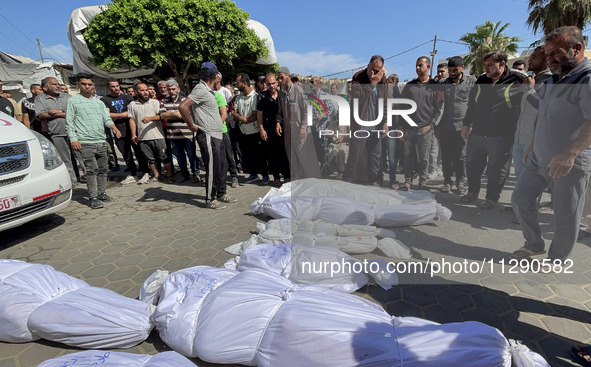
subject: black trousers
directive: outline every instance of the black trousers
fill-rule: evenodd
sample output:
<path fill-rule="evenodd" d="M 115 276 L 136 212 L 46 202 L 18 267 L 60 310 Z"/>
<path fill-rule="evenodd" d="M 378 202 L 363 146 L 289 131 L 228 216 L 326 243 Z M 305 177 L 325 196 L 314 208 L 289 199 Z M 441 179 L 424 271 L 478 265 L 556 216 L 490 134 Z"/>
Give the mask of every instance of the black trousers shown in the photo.
<path fill-rule="evenodd" d="M 224 148 L 226 160 L 230 174 L 232 178 L 237 177 L 238 174 L 236 162 L 234 158 L 234 152 L 233 150 L 230 136 L 228 132 L 224 133 L 223 132 L 223 136 Z"/>
<path fill-rule="evenodd" d="M 134 153 L 138 163 L 140 172 L 149 173 L 147 163 L 142 154 L 139 145 L 133 144 L 130 137 L 123 137 L 121 138 L 116 138 L 115 143 L 118 149 L 123 155 L 124 160 L 129 171 L 132 176 L 136 176 L 138 169 L 134 160 Z"/>
<path fill-rule="evenodd" d="M 200 130 L 196 133 L 196 139 L 200 149 L 206 172 L 205 176 L 206 196 L 206 203 L 226 195 L 226 179 L 227 165 L 225 155 L 225 150 L 223 140 L 214 138 Z"/>
<path fill-rule="evenodd" d="M 243 169 L 251 175 L 256 175 L 258 172 L 264 176 L 268 176 L 268 168 L 265 151 L 262 140 L 259 133 L 254 133 L 252 134 L 243 134 L 240 142 L 242 155 L 242 161 Z"/>
<path fill-rule="evenodd" d="M 271 126 L 267 127 L 264 127 L 267 132 L 267 140 L 264 144 L 269 170 L 275 179 L 280 179 L 280 173 L 286 180 L 291 178 L 289 161 L 287 155 L 283 136 L 278 136 L 275 131 Z"/>
<path fill-rule="evenodd" d="M 452 184 L 452 177 L 455 173 L 456 184 L 463 184 L 465 179 L 466 163 L 466 141 L 461 136 L 461 131 L 451 130 L 444 130 L 442 129 L 438 131 L 439 135 L 439 141 L 441 154 L 444 184 Z"/>
<path fill-rule="evenodd" d="M 481 177 L 486 167 L 487 171 L 487 184 L 486 199 L 492 200 L 496 203 L 499 199 L 510 169 L 512 154 L 513 139 L 506 138 L 501 136 L 489 137 L 481 136 L 472 134 L 468 139 L 467 148 L 467 165 L 468 191 L 478 197 L 481 186 Z"/>

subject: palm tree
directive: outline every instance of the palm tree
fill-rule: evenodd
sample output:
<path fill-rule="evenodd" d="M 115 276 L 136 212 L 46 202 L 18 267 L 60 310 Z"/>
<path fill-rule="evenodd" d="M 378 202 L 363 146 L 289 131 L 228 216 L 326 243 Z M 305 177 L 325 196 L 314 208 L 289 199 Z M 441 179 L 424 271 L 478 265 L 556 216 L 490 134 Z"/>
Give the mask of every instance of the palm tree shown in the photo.
<path fill-rule="evenodd" d="M 591 21 L 591 0 L 529 0 L 529 9 L 530 15 L 525 23 L 536 33 L 541 30 L 545 35 L 558 27 L 565 26 L 576 26 L 581 29 L 584 29 L 585 25 Z"/>
<path fill-rule="evenodd" d="M 517 37 L 510 37 L 505 35 L 504 32 L 511 23 L 505 23 L 502 27 L 500 21 L 496 23 L 488 20 L 482 25 L 475 26 L 476 32 L 468 33 L 464 34 L 460 39 L 460 41 L 467 43 L 470 49 L 470 54 L 463 59 L 466 64 L 470 64 L 472 72 L 480 73 L 484 72 L 484 63 L 483 58 L 485 54 L 492 51 L 501 50 L 510 54 L 517 52 L 518 45 L 516 44 L 521 40 Z"/>

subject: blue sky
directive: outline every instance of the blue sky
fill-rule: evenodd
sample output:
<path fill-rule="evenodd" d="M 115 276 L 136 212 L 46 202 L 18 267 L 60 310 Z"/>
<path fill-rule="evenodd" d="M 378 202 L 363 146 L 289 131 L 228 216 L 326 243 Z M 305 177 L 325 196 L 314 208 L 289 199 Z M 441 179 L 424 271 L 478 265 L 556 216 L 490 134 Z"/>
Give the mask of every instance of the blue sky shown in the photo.
<path fill-rule="evenodd" d="M 476 1 L 470 6 L 462 6 L 470 2 L 402 1 L 389 0 L 368 2 L 354 1 L 320 0 L 279 1 L 275 0 L 235 0 L 237 5 L 250 13 L 251 18 L 264 24 L 271 31 L 280 63 L 303 75 L 324 75 L 349 69 L 366 64 L 371 56 L 377 54 L 387 57 L 395 55 L 438 37 L 436 60 L 468 52 L 467 46 L 443 41 L 457 42 L 460 36 L 488 20 L 512 23 L 506 33 L 511 36 L 518 36 L 523 40 L 519 46 L 526 47 L 538 38 L 525 25 L 527 14 L 527 0 Z M 0 1 L 0 50 L 37 59 L 39 54 L 35 40 L 38 36 L 42 43 L 45 57 L 71 63 L 71 51 L 66 32 L 68 19 L 75 8 L 108 3 L 103 0 L 61 0 L 55 3 L 39 0 L 27 0 L 26 2 Z M 417 57 L 429 54 L 434 45 L 430 43 L 387 61 L 386 66 L 389 72 L 398 73 L 403 80 L 415 78 L 414 64 Z M 349 77 L 352 73 L 344 73 L 337 77 Z M 2 16 L 6 17 L 16 28 L 7 22 Z"/>

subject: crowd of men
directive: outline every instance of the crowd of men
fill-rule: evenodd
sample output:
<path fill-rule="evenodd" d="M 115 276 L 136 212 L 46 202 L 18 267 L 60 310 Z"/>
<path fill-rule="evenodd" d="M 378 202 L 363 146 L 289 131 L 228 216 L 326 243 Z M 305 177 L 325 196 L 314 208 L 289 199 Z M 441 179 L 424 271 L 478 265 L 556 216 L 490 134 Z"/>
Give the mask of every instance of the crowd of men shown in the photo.
<path fill-rule="evenodd" d="M 227 186 L 239 187 L 239 172 L 249 174 L 242 182 L 279 185 L 292 179 L 328 177 L 407 191 L 414 188 L 429 191 L 429 179 L 443 175 L 443 185 L 438 189 L 444 193 L 455 191 L 465 205 L 478 200 L 483 173 L 487 179 L 485 199 L 479 205 L 482 210 L 496 207 L 513 163 L 517 180 L 511 206 L 502 209 L 515 215 L 514 221 L 522 226 L 526 244 L 512 255 L 518 259 L 545 253 L 537 217 L 537 209 L 542 192 L 550 187 L 558 226 L 549 251 L 550 259 L 563 259 L 568 256 L 576 240 L 591 168 L 591 111 L 588 102 L 591 66 L 585 57 L 582 34 L 576 27 L 561 27 L 547 36 L 544 45 L 534 49 L 527 63 L 517 62 L 509 66 L 506 52 L 493 50 L 484 56 L 485 73 L 475 76 L 464 73 L 464 60 L 455 56 L 437 67 L 436 77 L 430 77 L 432 65 L 428 56 L 419 57 L 416 62 L 417 77 L 400 88 L 397 74 L 386 75 L 383 58 L 377 55 L 345 85 L 322 85 L 320 77 L 312 77 L 306 93 L 298 76 L 282 65 L 277 72 L 252 79 L 242 72 L 224 86 L 216 65 L 210 62 L 203 63 L 197 76 L 198 82 L 187 97 L 173 78 L 158 82 L 156 86 L 138 82 L 123 92 L 117 80 L 108 80 L 108 95 L 97 97 L 91 76 L 81 75 L 78 82 L 80 95 L 71 97 L 54 77 L 49 77 L 30 87 L 32 96 L 18 104 L 0 97 L 0 110 L 18 118 L 26 125 L 51 139 L 67 167 L 73 182 L 86 178 L 91 208 L 102 208 L 104 202 L 113 200 L 105 193 L 107 171 L 119 169 L 115 146 L 123 156 L 128 174 L 121 184 L 135 183 L 205 181 L 207 208 L 220 209 L 237 200 L 227 194 Z M 392 110 L 405 108 L 404 99 L 414 101 L 417 110 L 410 115 L 392 114 Z M 573 84 L 581 87 L 566 89 L 554 84 Z M 340 123 L 345 114 L 349 114 L 351 123 Z M 350 108 L 343 109 L 342 100 L 351 102 Z M 397 104 L 389 105 L 388 98 L 397 98 Z M 75 170 L 77 160 L 82 172 Z"/>
<path fill-rule="evenodd" d="M 429 76 L 431 65 L 429 57 L 418 57 L 416 64 L 417 78 L 405 84 L 401 90 L 396 87 L 388 90 L 388 84 L 396 84 L 396 76 L 385 77 L 382 58 L 374 55 L 366 68 L 353 76 L 350 97 L 358 99 L 351 110 L 370 126 L 351 124 L 351 130 L 361 132 L 350 137 L 349 155 L 343 175 L 343 180 L 364 181 L 368 184 L 380 185 L 384 175 L 388 171 L 391 189 L 411 190 L 414 178 L 418 178 L 418 190 L 429 190 L 430 172 L 437 172 L 438 156 L 441 160 L 443 184 L 439 191 L 449 193 L 455 180 L 455 191 L 461 195 L 460 201 L 465 204 L 477 201 L 481 188 L 482 175 L 486 176 L 486 195 L 479 207 L 486 210 L 495 208 L 513 163 L 518 181 L 512 195 L 512 207 L 501 208 L 506 212 L 515 213 L 515 222 L 520 223 L 526 244 L 510 255 L 517 260 L 546 253 L 538 219 L 539 199 L 547 189 L 551 193 L 556 228 L 548 252 L 549 261 L 561 261 L 568 257 L 577 239 L 580 221 L 584 212 L 585 200 L 591 168 L 591 64 L 584 54 L 585 44 L 581 30 L 576 27 L 560 27 L 546 36 L 544 45 L 534 49 L 527 63 L 519 62 L 510 68 L 506 52 L 492 51 L 484 56 L 485 73 L 476 77 L 464 73 L 464 63 L 462 57 L 453 57 L 445 64 L 438 65 L 436 79 Z M 388 123 L 388 104 L 382 102 L 387 96 L 412 100 L 416 105 L 416 112 L 411 115 L 413 124 L 402 118 Z M 396 180 L 396 165 L 402 161 L 404 181 Z M 402 139 L 391 139 L 389 132 L 392 128 L 402 131 Z M 378 131 L 382 135 L 368 134 L 363 130 Z"/>

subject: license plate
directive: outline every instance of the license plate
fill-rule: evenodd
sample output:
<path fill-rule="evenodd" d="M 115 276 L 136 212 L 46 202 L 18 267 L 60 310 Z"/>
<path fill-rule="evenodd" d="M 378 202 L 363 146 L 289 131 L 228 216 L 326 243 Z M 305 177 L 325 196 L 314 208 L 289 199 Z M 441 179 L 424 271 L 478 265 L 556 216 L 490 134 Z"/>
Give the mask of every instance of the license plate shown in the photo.
<path fill-rule="evenodd" d="M 9 210 L 20 207 L 21 205 L 20 199 L 18 195 L 13 196 L 4 198 L 0 198 L 0 212 L 8 211 Z"/>

